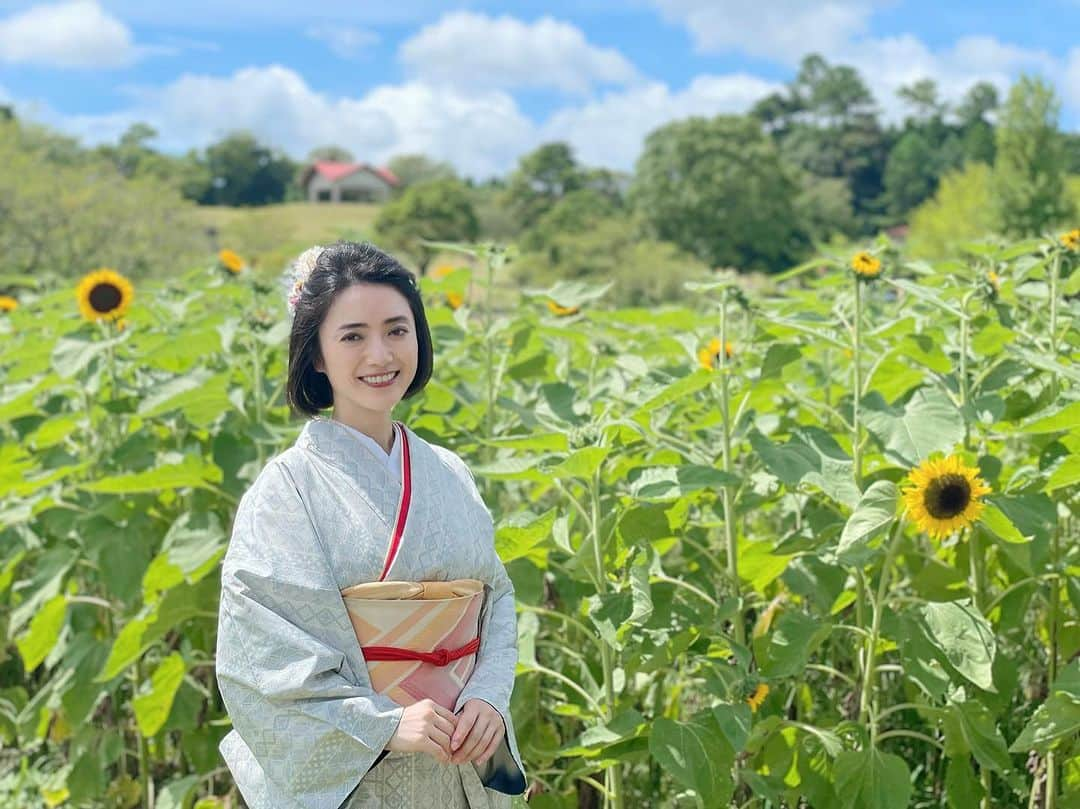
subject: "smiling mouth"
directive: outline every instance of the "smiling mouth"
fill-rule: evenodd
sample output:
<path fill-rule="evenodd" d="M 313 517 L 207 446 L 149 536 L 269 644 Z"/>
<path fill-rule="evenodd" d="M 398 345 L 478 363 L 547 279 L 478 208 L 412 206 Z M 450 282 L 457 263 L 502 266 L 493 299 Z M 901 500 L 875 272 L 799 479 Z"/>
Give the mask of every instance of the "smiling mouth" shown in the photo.
<path fill-rule="evenodd" d="M 360 380 L 370 385 L 382 386 L 388 384 L 397 378 L 401 371 L 395 371 L 390 373 L 379 375 L 358 377 Z"/>

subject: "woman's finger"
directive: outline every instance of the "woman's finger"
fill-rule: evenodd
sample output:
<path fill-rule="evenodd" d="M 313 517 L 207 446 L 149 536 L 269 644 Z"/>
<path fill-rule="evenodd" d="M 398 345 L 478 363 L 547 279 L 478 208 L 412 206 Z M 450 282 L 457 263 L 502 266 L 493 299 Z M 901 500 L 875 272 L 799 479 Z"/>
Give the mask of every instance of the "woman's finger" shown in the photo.
<path fill-rule="evenodd" d="M 460 716 L 457 717 L 456 727 L 453 732 L 452 737 L 451 750 L 456 752 L 471 734 L 474 727 L 479 717 L 478 713 L 467 706 Z"/>
<path fill-rule="evenodd" d="M 457 750 L 454 758 L 455 762 L 460 763 L 471 761 L 477 752 L 482 749 L 485 743 L 484 739 L 484 735 L 488 728 L 489 724 L 486 719 L 480 718 L 473 727 L 468 737 Z"/>
<path fill-rule="evenodd" d="M 437 728 L 446 733 L 448 737 L 452 737 L 455 731 L 455 727 L 453 723 L 446 719 L 440 716 L 438 716 L 432 719 L 431 726 Z"/>
<path fill-rule="evenodd" d="M 475 761 L 476 764 L 482 765 L 493 755 L 503 741 L 503 734 L 498 732 L 497 732 L 488 745 Z"/>
<path fill-rule="evenodd" d="M 450 746 L 450 735 L 436 728 L 429 729 L 427 738 L 439 747 L 440 760 L 445 761 L 449 761 L 451 755 Z"/>

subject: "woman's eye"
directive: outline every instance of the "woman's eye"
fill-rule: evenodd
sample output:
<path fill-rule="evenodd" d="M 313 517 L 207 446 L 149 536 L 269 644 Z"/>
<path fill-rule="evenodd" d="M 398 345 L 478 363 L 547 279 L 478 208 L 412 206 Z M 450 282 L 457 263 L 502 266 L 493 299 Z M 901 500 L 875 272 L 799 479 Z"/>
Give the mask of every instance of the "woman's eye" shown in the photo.
<path fill-rule="evenodd" d="M 345 341 L 352 341 L 349 339 L 356 336 L 359 340 L 359 335 L 353 334 L 348 334 L 342 339 Z"/>
<path fill-rule="evenodd" d="M 394 329 L 391 333 L 394 334 L 399 333 L 403 335 L 408 333 L 408 330 L 402 327 L 399 327 Z"/>

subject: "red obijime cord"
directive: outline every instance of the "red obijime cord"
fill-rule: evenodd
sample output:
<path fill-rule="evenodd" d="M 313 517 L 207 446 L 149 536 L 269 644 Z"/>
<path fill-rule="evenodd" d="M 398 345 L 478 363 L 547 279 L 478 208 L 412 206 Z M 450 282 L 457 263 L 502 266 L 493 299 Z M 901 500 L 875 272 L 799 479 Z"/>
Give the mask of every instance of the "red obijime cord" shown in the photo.
<path fill-rule="evenodd" d="M 396 647 L 368 646 L 362 648 L 365 659 L 379 661 L 392 660 L 396 661 L 407 660 L 417 660 L 430 663 L 437 666 L 445 666 L 455 660 L 477 652 L 481 643 L 478 637 L 456 650 L 437 649 L 432 652 L 421 652 Z"/>
<path fill-rule="evenodd" d="M 456 650 L 438 649 L 431 652 L 422 652 L 396 647 L 374 646 L 362 646 L 362 651 L 366 660 L 418 660 L 438 666 L 445 666 L 453 661 L 478 651 L 480 643 L 479 636 Z M 389 551 L 379 581 L 384 580 L 395 559 L 403 535 L 411 498 L 411 461 L 408 440 L 404 429 L 400 424 L 394 423 L 401 441 L 401 468 L 402 490 L 394 531 Z"/>

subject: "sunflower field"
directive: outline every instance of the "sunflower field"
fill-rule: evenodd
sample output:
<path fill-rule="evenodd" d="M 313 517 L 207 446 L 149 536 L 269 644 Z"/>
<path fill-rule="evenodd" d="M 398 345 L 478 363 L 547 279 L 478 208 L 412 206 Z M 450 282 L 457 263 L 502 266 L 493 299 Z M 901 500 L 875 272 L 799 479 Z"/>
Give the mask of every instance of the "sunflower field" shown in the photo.
<path fill-rule="evenodd" d="M 1080 332 L 1080 230 L 1020 243 L 970 243 L 959 260 L 908 262 L 885 240 L 857 254 L 822 256 L 752 289 L 733 271 L 718 271 L 687 285 L 691 305 L 629 310 L 604 306 L 605 287 L 571 282 L 494 297 L 513 252 L 494 245 L 444 245 L 462 258 L 422 279 L 437 356 L 432 383 L 394 413 L 418 433 L 467 457 L 497 522 L 497 547 L 516 585 L 520 655 L 512 709 L 530 784 L 528 805 L 542 809 L 631 806 L 850 809 L 1080 807 Z M 75 285 L 42 278 L 0 301 L 0 618 L 6 631 L 0 666 L 0 807 L 238 807 L 238 796 L 216 748 L 230 726 L 215 686 L 214 655 L 220 565 L 239 498 L 268 460 L 292 443 L 302 424 L 283 403 L 289 324 L 277 280 L 258 275 L 234 252 L 145 287 L 102 267 Z"/>

